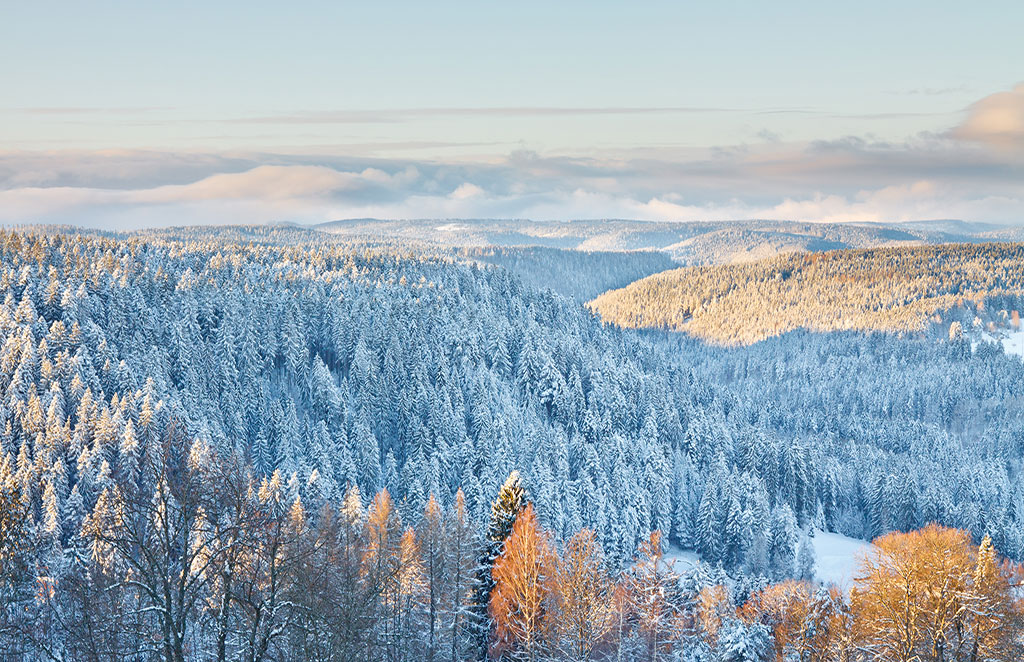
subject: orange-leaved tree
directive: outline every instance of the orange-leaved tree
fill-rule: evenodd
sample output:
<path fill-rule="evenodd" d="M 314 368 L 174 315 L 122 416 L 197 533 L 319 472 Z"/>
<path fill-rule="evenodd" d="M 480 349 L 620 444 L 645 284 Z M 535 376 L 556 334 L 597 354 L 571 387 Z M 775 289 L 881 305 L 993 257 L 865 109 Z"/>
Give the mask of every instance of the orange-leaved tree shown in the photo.
<path fill-rule="evenodd" d="M 531 503 L 518 516 L 493 569 L 494 589 L 491 596 L 490 609 L 496 632 L 496 648 L 500 651 L 512 650 L 530 662 L 538 659 L 547 643 L 546 633 L 549 623 L 547 616 L 551 606 L 557 558 L 547 533 L 541 529 Z"/>
<path fill-rule="evenodd" d="M 932 524 L 919 531 L 887 534 L 876 540 L 872 551 L 863 558 L 851 597 L 857 647 L 869 659 L 899 662 L 944 662 L 954 660 L 1018 661 L 1024 654 L 1021 644 L 1021 603 L 1013 591 L 1007 566 L 998 565 L 988 539 L 980 547 L 974 544 L 968 532 Z"/>
<path fill-rule="evenodd" d="M 558 562 L 556 573 L 557 606 L 555 622 L 559 647 L 569 659 L 580 661 L 589 659 L 595 647 L 607 635 L 614 621 L 613 591 L 614 584 L 606 569 L 601 548 L 592 529 L 583 529 L 571 537 L 566 544 L 563 556 Z"/>

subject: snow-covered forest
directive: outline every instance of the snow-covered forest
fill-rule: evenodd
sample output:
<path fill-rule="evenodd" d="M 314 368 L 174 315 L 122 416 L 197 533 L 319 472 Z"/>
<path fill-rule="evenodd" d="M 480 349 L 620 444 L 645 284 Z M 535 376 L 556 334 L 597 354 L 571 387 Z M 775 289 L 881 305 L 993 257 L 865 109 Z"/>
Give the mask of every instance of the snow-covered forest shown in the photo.
<path fill-rule="evenodd" d="M 727 349 L 668 332 L 626 330 L 602 323 L 580 301 L 483 261 L 522 263 L 554 255 L 413 249 L 398 243 L 360 243 L 301 228 L 180 229 L 121 235 L 36 230 L 0 233 L 0 569 L 3 646 L 12 659 L 458 660 L 511 654 L 529 660 L 594 658 L 719 660 L 974 659 L 966 657 L 876 657 L 884 646 L 849 623 L 870 623 L 872 610 L 837 590 L 809 586 L 814 529 L 865 539 L 942 524 L 879 548 L 898 557 L 900 544 L 957 544 L 974 587 L 968 611 L 1019 627 L 1011 564 L 1024 558 L 1024 493 L 1019 476 L 1024 449 L 1024 369 L 996 343 L 973 343 L 961 334 L 817 333 L 794 331 L 750 346 Z M 573 290 L 648 274 L 661 257 L 588 254 L 574 262 Z M 815 647 L 808 633 L 781 635 L 778 601 L 833 620 L 836 646 Z M 658 559 L 669 545 L 698 553 L 702 561 L 686 578 L 668 577 Z M 989 659 L 1015 659 L 1020 632 L 1004 629 L 980 645 Z M 960 620 L 961 631 L 980 633 L 984 626 Z M 522 572 L 540 573 L 523 589 Z"/>
<path fill-rule="evenodd" d="M 750 343 L 800 328 L 818 331 L 849 330 L 903 332 L 925 330 L 937 313 L 992 307 L 1019 311 L 1024 300 L 1024 278 L 1019 267 L 1024 256 L 1021 245 L 988 243 L 870 249 L 786 255 L 750 263 L 684 268 L 658 273 L 597 297 L 591 305 L 605 320 L 627 327 L 674 329 L 721 343 Z"/>

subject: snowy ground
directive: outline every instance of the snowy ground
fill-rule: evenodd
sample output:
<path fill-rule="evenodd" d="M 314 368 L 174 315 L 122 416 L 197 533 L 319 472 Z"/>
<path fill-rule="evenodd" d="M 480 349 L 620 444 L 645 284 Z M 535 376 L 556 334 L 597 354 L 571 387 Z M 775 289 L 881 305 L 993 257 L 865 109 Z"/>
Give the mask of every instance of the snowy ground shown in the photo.
<path fill-rule="evenodd" d="M 815 577 L 824 584 L 833 583 L 842 588 L 849 588 L 856 570 L 859 559 L 870 547 L 870 543 L 863 540 L 852 538 L 839 534 L 820 531 L 815 531 L 812 541 L 815 550 L 816 562 Z"/>
<path fill-rule="evenodd" d="M 665 553 L 662 560 L 676 573 L 684 573 L 690 570 L 700 560 L 700 556 L 696 552 L 689 550 L 682 550 L 672 545 Z"/>
<path fill-rule="evenodd" d="M 834 583 L 841 588 L 849 589 L 860 558 L 871 546 L 868 542 L 834 533 L 815 531 L 812 540 L 816 557 L 815 578 L 824 584 Z M 689 570 L 701 559 L 696 552 L 670 547 L 662 558 L 676 573 L 683 573 Z"/>
<path fill-rule="evenodd" d="M 998 338 L 986 332 L 981 334 L 983 340 L 990 342 L 997 341 L 1002 341 L 1005 353 L 1024 356 L 1024 329 L 1018 330 L 1010 329 L 1001 330 Z"/>

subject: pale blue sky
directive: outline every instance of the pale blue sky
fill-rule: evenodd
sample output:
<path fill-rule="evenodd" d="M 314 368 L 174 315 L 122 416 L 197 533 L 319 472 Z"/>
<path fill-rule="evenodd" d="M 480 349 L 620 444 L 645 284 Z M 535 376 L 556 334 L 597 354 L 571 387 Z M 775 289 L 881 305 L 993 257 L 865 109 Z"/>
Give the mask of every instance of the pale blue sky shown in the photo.
<path fill-rule="evenodd" d="M 790 213 L 826 217 L 843 213 L 906 216 L 937 213 L 938 203 L 891 211 L 863 207 L 874 194 L 903 187 L 959 192 L 950 212 L 1009 221 L 1019 216 L 1021 162 L 1019 85 L 1024 79 L 1024 2 L 776 2 L 260 3 L 258 2 L 0 2 L 0 189 L 1 219 L 101 214 L 126 202 L 47 204 L 46 188 L 76 188 L 75 200 L 94 199 L 93 189 L 141 190 L 266 167 L 324 167 L 345 175 L 374 167 L 389 176 L 415 169 L 382 198 L 342 191 L 302 190 L 303 205 L 274 212 L 304 220 L 363 213 L 422 215 L 486 213 L 663 217 L 787 212 L 782 203 L 833 199 L 834 208 L 796 207 Z M 968 127 L 981 101 L 999 106 L 977 126 Z M 139 150 L 146 150 L 149 169 L 138 170 Z"/>

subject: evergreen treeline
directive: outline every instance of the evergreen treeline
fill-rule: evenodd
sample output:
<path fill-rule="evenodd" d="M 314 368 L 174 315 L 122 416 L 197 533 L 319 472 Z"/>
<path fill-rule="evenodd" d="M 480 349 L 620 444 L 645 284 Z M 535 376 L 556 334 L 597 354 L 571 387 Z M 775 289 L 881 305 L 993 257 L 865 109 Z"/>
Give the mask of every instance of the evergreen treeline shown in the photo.
<path fill-rule="evenodd" d="M 684 268 L 652 275 L 619 290 L 602 294 L 589 305 L 606 320 L 623 327 L 672 329 L 722 343 L 751 343 L 799 328 L 821 331 L 850 330 L 921 331 L 935 314 L 971 302 L 978 304 L 992 297 L 1020 297 L 1024 292 L 1024 274 L 1019 267 L 1024 257 L 1023 244 L 950 244 L 941 246 L 885 248 L 781 256 L 752 263 Z"/>
<path fill-rule="evenodd" d="M 685 222 L 658 222 L 614 219 L 559 221 L 535 221 L 518 219 L 396 220 L 370 219 L 351 219 L 324 223 L 316 226 L 319 230 L 354 241 L 378 241 L 383 238 L 404 243 L 424 243 L 437 247 L 489 249 L 495 247 L 540 247 L 584 251 L 660 251 L 685 265 L 718 264 L 768 257 L 780 253 L 926 244 L 1022 241 L 1024 234 L 1020 228 L 954 221 L 941 221 L 886 224 L 874 223 L 825 223 L 767 220 Z"/>
<path fill-rule="evenodd" d="M 331 243 L 228 242 L 197 230 L 191 236 L 117 239 L 69 235 L 4 234 L 0 358 L 4 391 L 2 448 L 27 488 L 35 522 L 40 520 L 42 494 L 53 481 L 62 513 L 76 486 L 86 511 L 96 503 L 90 477 L 116 468 L 119 448 L 145 408 L 160 405 L 219 450 L 238 450 L 262 476 L 276 471 L 303 486 L 315 469 L 336 502 L 350 483 L 369 495 L 387 487 L 406 518 L 416 519 L 431 492 L 447 505 L 462 486 L 473 521 L 484 522 L 493 495 L 510 471 L 519 469 L 533 487 L 540 520 L 562 538 L 586 525 L 597 532 L 610 558 L 622 563 L 651 529 L 728 567 L 784 576 L 791 563 L 771 560 L 770 546 L 782 547 L 778 559 L 793 558 L 800 529 L 814 524 L 859 537 L 915 528 L 933 520 L 992 536 L 1002 553 L 1021 556 L 1019 470 L 1022 378 L 1018 363 L 984 344 L 974 353 L 964 342 L 938 344 L 886 336 L 796 334 L 741 350 L 717 349 L 676 336 L 634 335 L 599 325 L 587 312 L 559 297 L 526 288 L 506 271 Z"/>
<path fill-rule="evenodd" d="M 489 247 L 474 249 L 462 249 L 460 256 L 503 267 L 520 277 L 525 284 L 537 289 L 549 288 L 561 295 L 585 302 L 608 290 L 619 288 L 652 274 L 674 268 L 679 265 L 663 253 L 655 251 L 610 252 L 570 250 L 541 247 Z"/>

